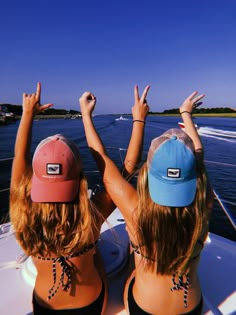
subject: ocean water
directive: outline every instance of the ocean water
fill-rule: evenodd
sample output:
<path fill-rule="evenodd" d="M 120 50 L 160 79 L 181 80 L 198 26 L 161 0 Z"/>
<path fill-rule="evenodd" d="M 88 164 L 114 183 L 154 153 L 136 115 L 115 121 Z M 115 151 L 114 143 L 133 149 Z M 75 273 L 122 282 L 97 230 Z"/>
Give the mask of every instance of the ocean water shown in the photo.
<path fill-rule="evenodd" d="M 236 218 L 236 119 L 232 118 L 214 118 L 197 118 L 196 122 L 198 126 L 205 152 L 205 160 L 210 180 L 214 189 L 232 215 Z M 34 120 L 33 130 L 32 153 L 40 140 L 52 134 L 60 133 L 72 139 L 79 146 L 83 161 L 83 165 L 91 187 L 98 183 L 102 183 L 98 173 L 95 179 L 90 172 L 96 169 L 95 164 L 87 147 L 82 121 L 78 119 L 73 120 L 61 119 L 53 120 Z M 0 127 L 0 223 L 5 219 L 8 212 L 8 190 L 10 178 L 11 164 L 11 160 L 5 160 L 13 156 L 16 133 L 19 125 L 19 120 L 18 122 Z M 110 115 L 94 116 L 94 123 L 106 147 L 127 148 L 132 127 L 132 116 L 125 116 L 125 119 L 119 119 L 119 116 Z M 179 117 L 171 117 L 149 116 L 146 123 L 144 143 L 144 150 L 143 159 L 145 159 L 145 152 L 147 152 L 152 139 L 160 135 L 167 129 L 178 127 Z M 224 213 L 216 206 L 213 212 L 210 227 L 211 231 L 236 241 L 236 233 L 231 227 Z M 119 156 L 112 150 L 108 150 L 112 157 L 118 164 Z M 125 150 L 120 153 L 124 156 Z"/>

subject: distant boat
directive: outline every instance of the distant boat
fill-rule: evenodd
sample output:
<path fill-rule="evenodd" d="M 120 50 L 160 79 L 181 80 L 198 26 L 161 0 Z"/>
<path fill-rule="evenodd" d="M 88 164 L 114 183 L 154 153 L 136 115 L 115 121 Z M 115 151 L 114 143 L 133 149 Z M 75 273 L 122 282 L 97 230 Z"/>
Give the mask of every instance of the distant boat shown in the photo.
<path fill-rule="evenodd" d="M 82 116 L 80 113 L 78 114 L 72 114 L 74 115 L 70 114 L 66 114 L 64 117 L 64 119 L 73 119 L 71 120 L 76 119 L 80 119 Z"/>
<path fill-rule="evenodd" d="M 1 123 L 5 124 L 7 120 L 6 116 L 0 112 L 0 123 Z"/>
<path fill-rule="evenodd" d="M 15 116 L 11 111 L 10 113 L 5 105 L 0 105 L 0 123 L 5 123 L 3 124 L 10 122 L 14 122 L 15 120 Z"/>
<path fill-rule="evenodd" d="M 115 119 L 116 120 L 127 120 L 129 119 L 125 118 L 121 115 L 120 117 Z"/>
<path fill-rule="evenodd" d="M 185 124 L 182 122 L 178 122 L 179 127 L 184 131 L 185 131 Z M 196 129 L 198 130 L 199 128 L 197 124 L 196 123 L 194 124 Z"/>

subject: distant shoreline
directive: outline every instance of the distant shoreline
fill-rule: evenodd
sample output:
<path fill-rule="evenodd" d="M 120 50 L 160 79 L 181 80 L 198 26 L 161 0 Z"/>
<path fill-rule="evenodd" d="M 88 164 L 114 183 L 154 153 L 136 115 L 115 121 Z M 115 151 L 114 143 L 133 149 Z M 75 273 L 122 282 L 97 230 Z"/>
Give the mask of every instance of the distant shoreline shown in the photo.
<path fill-rule="evenodd" d="M 198 113 L 200 114 L 193 114 L 193 117 L 210 117 L 229 118 L 236 118 L 236 113 L 212 113 L 202 114 Z M 65 118 L 64 115 L 36 115 L 34 119 L 36 120 L 41 119 L 67 119 L 69 118 Z M 149 117 L 154 116 L 158 116 L 163 117 L 161 116 L 168 117 L 180 117 L 180 115 L 178 114 L 157 114 L 153 113 L 148 115 Z M 121 115 L 119 114 L 103 114 L 101 115 L 96 115 L 98 116 L 115 115 L 113 116 Z M 121 116 L 133 116 L 130 114 L 124 114 Z M 16 119 L 20 119 L 21 117 L 22 116 L 16 115 Z M 76 118 L 79 120 L 82 118 Z"/>
<path fill-rule="evenodd" d="M 191 115 L 194 117 L 211 117 L 228 118 L 236 118 L 236 113 L 208 113 L 204 114 L 202 113 L 199 113 Z M 180 117 L 180 115 L 178 114 L 153 114 L 149 116 L 169 116 Z"/>

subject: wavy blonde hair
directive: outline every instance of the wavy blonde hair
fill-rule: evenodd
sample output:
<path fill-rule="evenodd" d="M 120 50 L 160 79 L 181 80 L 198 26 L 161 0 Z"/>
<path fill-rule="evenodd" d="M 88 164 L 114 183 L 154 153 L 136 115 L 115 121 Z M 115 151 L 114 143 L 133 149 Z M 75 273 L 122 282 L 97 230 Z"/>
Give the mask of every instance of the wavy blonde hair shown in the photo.
<path fill-rule="evenodd" d="M 193 255 L 198 240 L 204 241 L 207 235 L 209 215 L 206 204 L 207 177 L 204 165 L 201 162 L 198 166 L 197 189 L 194 202 L 190 206 L 184 207 L 171 207 L 158 205 L 152 201 L 149 193 L 148 184 L 147 165 L 145 162 L 140 171 L 138 178 L 137 188 L 139 200 L 135 215 L 137 219 L 136 239 L 140 247 L 139 249 L 146 269 L 151 270 L 164 275 L 171 275 L 177 272 L 180 275 L 189 272 L 189 264 Z"/>
<path fill-rule="evenodd" d="M 31 189 L 32 169 L 29 169 L 22 178 L 21 182 L 18 186 L 11 189 L 10 198 L 10 218 L 15 230 L 16 238 L 27 255 L 34 255 L 46 256 L 52 253 L 57 256 L 66 256 L 75 254 L 82 248 L 90 243 L 95 241 L 94 233 L 98 234 L 101 222 L 101 216 L 92 202 L 88 197 L 88 189 L 87 180 L 83 173 L 80 174 L 80 187 L 77 198 L 74 202 L 66 203 L 42 203 L 32 202 L 30 194 Z"/>

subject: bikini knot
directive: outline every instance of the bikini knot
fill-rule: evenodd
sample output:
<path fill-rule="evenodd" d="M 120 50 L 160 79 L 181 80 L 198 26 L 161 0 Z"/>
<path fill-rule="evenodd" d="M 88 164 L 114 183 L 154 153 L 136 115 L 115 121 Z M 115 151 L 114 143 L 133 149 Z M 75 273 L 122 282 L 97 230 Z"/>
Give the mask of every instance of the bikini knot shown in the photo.
<path fill-rule="evenodd" d="M 186 309 L 187 307 L 188 290 L 190 282 L 189 275 L 179 275 L 173 274 L 172 279 L 173 288 L 172 286 L 170 289 L 171 291 L 180 290 L 184 290 L 184 305 Z M 184 282 L 184 278 L 186 279 Z"/>

